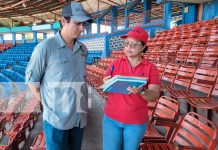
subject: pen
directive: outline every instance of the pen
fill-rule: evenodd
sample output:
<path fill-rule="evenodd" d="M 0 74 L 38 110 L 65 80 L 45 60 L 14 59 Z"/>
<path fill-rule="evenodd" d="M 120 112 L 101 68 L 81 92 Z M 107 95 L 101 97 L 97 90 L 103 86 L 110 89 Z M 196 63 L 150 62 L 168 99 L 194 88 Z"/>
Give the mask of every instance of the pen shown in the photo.
<path fill-rule="evenodd" d="M 114 69 L 114 64 L 111 69 L 110 75 L 112 78 L 112 76 Z"/>

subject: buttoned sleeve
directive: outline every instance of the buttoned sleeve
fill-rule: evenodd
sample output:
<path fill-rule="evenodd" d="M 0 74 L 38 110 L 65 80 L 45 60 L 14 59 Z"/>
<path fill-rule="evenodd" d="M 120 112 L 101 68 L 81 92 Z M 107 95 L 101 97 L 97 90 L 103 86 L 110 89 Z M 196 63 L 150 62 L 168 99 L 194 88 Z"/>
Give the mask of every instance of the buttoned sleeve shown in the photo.
<path fill-rule="evenodd" d="M 26 83 L 33 83 L 31 84 L 39 85 L 43 77 L 46 67 L 46 52 L 47 51 L 43 50 L 42 46 L 39 46 L 37 45 L 34 50 L 32 54 L 31 58 L 27 66 L 25 74 L 25 79 Z"/>
<path fill-rule="evenodd" d="M 154 84 L 159 85 L 160 83 L 159 72 L 157 68 L 153 65 L 152 65 L 149 78 L 149 84 Z"/>

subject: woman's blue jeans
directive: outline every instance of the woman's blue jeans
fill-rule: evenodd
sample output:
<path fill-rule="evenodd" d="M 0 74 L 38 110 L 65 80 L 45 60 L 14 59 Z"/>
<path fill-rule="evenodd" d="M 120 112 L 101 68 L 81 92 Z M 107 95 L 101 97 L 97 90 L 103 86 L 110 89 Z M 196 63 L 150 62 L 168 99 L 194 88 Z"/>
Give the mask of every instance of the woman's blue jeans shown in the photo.
<path fill-rule="evenodd" d="M 138 150 L 140 143 L 142 140 L 146 130 L 147 126 L 147 124 L 146 123 L 142 124 L 125 124 L 114 120 L 104 115 L 102 128 L 103 132 L 103 150 Z"/>
<path fill-rule="evenodd" d="M 67 130 L 60 130 L 56 128 L 55 128 L 50 124 L 46 121 L 43 122 L 45 136 L 46 142 L 46 150 L 81 150 L 82 141 L 83 135 L 83 128 L 75 127 L 71 129 Z"/>

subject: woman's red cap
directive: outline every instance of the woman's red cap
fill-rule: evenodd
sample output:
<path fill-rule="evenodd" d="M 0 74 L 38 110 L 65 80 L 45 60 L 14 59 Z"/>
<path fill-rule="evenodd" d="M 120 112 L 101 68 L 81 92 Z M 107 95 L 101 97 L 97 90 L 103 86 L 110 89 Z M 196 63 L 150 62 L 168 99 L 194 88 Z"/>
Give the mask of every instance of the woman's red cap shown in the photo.
<path fill-rule="evenodd" d="M 126 34 L 119 37 L 124 38 L 130 37 L 136 39 L 136 40 L 144 42 L 144 44 L 146 44 L 148 39 L 148 34 L 144 29 L 139 26 L 137 26 L 135 27 Z"/>

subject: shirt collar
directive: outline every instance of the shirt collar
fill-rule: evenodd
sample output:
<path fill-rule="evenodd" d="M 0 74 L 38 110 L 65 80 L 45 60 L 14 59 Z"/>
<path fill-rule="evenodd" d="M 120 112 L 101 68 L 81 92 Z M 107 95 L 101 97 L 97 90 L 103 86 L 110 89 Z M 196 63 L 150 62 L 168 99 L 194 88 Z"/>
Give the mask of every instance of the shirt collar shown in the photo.
<path fill-rule="evenodd" d="M 60 48 L 66 46 L 66 45 L 60 34 L 60 31 L 58 31 L 55 35 L 55 39 L 56 39 L 58 44 L 58 48 Z"/>
<path fill-rule="evenodd" d="M 80 50 L 81 44 L 77 39 L 74 45 L 73 50 L 73 51 L 77 51 L 79 48 Z"/>
<path fill-rule="evenodd" d="M 60 34 L 60 31 L 58 31 L 55 35 L 55 39 L 56 39 L 58 44 L 58 48 L 61 48 L 65 46 L 66 47 L 67 47 L 63 39 Z M 74 46 L 75 47 L 72 49 L 77 50 L 81 47 L 81 43 L 76 39 Z"/>

